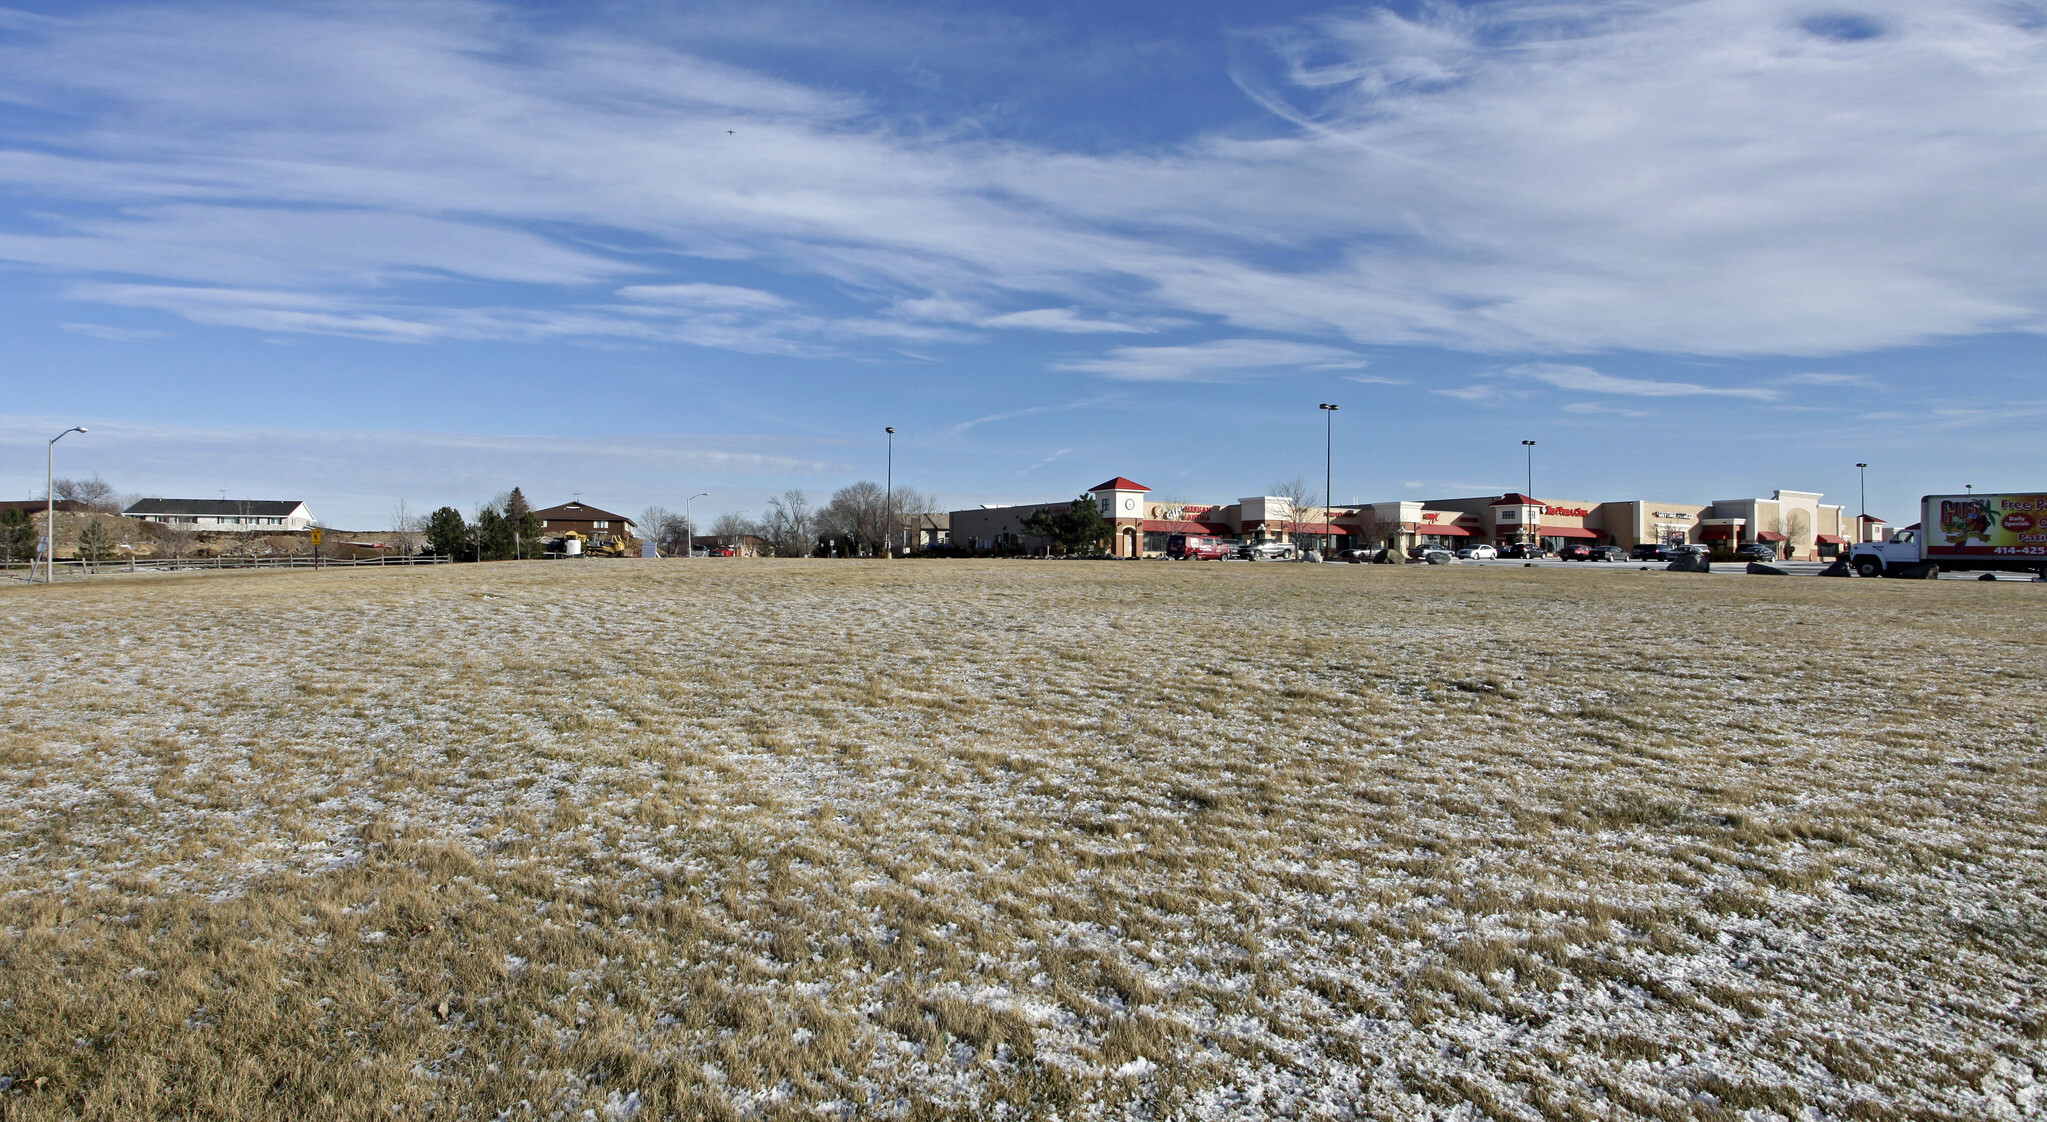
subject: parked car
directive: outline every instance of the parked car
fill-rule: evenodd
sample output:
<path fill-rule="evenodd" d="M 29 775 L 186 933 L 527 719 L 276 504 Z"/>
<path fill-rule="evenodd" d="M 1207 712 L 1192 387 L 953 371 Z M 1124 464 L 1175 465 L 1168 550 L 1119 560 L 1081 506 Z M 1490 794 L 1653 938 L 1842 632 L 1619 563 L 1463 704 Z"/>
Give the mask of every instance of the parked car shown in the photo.
<path fill-rule="evenodd" d="M 1744 544 L 1734 551 L 1737 559 L 1765 562 L 1773 562 L 1779 559 L 1777 550 L 1769 544 L 1758 542 Z"/>
<path fill-rule="evenodd" d="M 1346 548 L 1335 553 L 1332 558 L 1336 561 L 1358 564 L 1373 562 L 1380 550 L 1376 549 Z"/>
<path fill-rule="evenodd" d="M 1177 560 L 1219 560 L 1236 556 L 1237 542 L 1211 535 L 1176 534 L 1168 536 L 1167 557 Z"/>
<path fill-rule="evenodd" d="M 1430 565 L 1452 564 L 1457 563 L 1457 557 L 1448 550 L 1433 547 L 1424 550 L 1419 559 Z"/>
<path fill-rule="evenodd" d="M 1287 542 L 1265 541 L 1246 544 L 1241 555 L 1250 560 L 1291 560 L 1299 557 L 1299 550 L 1294 544 Z"/>
<path fill-rule="evenodd" d="M 1631 560 L 1666 560 L 1663 551 L 1665 547 L 1661 543 L 1645 542 L 1634 546 L 1631 551 Z"/>
<path fill-rule="evenodd" d="M 1456 556 L 1460 559 L 1469 559 L 1473 560 L 1494 559 L 1498 556 L 1498 550 L 1493 546 L 1481 544 L 1467 547 L 1457 551 Z"/>
<path fill-rule="evenodd" d="M 1538 544 L 1515 543 L 1507 547 L 1502 556 L 1507 558 L 1524 560 L 1545 558 L 1551 556 L 1551 551 Z"/>
<path fill-rule="evenodd" d="M 1593 560 L 1592 547 L 1577 543 L 1573 543 L 1560 548 L 1557 552 L 1558 559 L 1566 561 L 1588 561 Z"/>
<path fill-rule="evenodd" d="M 1591 556 L 1587 559 L 1602 562 L 1610 562 L 1625 561 L 1630 559 L 1630 551 L 1614 545 L 1596 545 L 1588 548 Z"/>
<path fill-rule="evenodd" d="M 1664 548 L 1659 559 L 1673 561 L 1681 557 L 1695 555 L 1705 555 L 1710 553 L 1709 547 L 1699 544 L 1684 544 Z"/>

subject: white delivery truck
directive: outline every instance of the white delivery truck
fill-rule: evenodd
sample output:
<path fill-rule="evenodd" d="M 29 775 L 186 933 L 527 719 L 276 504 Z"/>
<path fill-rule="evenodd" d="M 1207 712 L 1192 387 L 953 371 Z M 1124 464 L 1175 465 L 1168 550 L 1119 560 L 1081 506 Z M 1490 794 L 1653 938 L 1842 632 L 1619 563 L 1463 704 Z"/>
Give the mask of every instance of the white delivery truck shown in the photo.
<path fill-rule="evenodd" d="M 1885 541 L 1853 545 L 1849 563 L 1862 576 L 1899 575 L 1968 570 L 2033 572 L 2047 577 L 2047 493 L 1976 494 L 1923 496 L 1920 524 L 1891 531 Z"/>

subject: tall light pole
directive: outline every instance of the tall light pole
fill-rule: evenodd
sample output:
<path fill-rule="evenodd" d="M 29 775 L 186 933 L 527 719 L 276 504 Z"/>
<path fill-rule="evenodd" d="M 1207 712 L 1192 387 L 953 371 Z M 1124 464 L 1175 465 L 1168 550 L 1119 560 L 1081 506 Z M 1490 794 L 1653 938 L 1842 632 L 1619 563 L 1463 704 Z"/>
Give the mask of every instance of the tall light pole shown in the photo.
<path fill-rule="evenodd" d="M 895 529 L 893 517 L 892 482 L 892 459 L 893 437 L 896 431 L 894 427 L 886 427 L 888 443 L 887 465 L 885 479 L 885 538 L 887 542 L 887 554 L 892 558 L 894 550 L 894 541 Z"/>
<path fill-rule="evenodd" d="M 1332 504 L 1331 473 L 1333 441 L 1333 414 L 1341 408 L 1338 404 L 1322 403 L 1317 407 L 1325 413 L 1325 510 L 1323 544 L 1324 553 L 1328 550 L 1331 525 L 1333 518 Z"/>
<path fill-rule="evenodd" d="M 693 522 L 690 511 L 690 505 L 697 497 L 709 497 L 709 493 L 698 493 L 685 500 L 685 560 L 693 559 L 694 541 L 694 533 Z"/>
<path fill-rule="evenodd" d="M 1533 448 L 1537 445 L 1537 441 L 1531 440 L 1520 441 L 1525 448 L 1526 458 L 1526 488 L 1525 496 L 1531 505 L 1534 501 L 1532 481 L 1532 458 Z M 1524 538 L 1532 544 L 1540 540 L 1538 528 L 1531 528 L 1524 525 Z"/>
<path fill-rule="evenodd" d="M 1868 523 L 1866 493 L 1866 470 L 1869 465 L 1865 463 L 1858 463 L 1854 466 L 1858 467 L 1861 512 L 1856 539 L 1858 543 L 1867 541 Z"/>
<path fill-rule="evenodd" d="M 84 434 L 88 430 L 83 427 L 73 427 L 58 434 L 48 442 L 48 458 L 46 480 L 46 535 L 45 546 L 46 568 L 46 583 L 54 583 L 55 524 L 54 519 L 54 444 L 73 432 Z"/>

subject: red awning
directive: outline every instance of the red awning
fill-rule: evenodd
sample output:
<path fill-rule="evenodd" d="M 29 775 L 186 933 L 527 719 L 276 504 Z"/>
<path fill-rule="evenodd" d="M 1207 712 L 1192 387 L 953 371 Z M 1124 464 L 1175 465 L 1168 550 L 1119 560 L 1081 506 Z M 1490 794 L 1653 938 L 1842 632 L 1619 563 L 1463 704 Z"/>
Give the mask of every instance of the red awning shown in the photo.
<path fill-rule="evenodd" d="M 1757 533 L 1757 540 L 1764 541 L 1786 541 L 1788 536 L 1781 532 L 1764 530 Z"/>
<path fill-rule="evenodd" d="M 1849 540 L 1843 536 L 1821 534 L 1816 537 L 1817 542 L 1821 544 L 1828 544 L 1843 545 L 1850 544 Z"/>
<path fill-rule="evenodd" d="M 1142 524 L 1142 529 L 1146 532 L 1159 532 L 1209 535 L 1225 537 L 1233 536 L 1234 532 L 1226 525 L 1183 521 L 1145 520 Z"/>
<path fill-rule="evenodd" d="M 1587 539 L 1595 539 L 1599 536 L 1596 532 L 1577 527 L 1543 525 L 1539 527 L 1539 536 Z"/>
<path fill-rule="evenodd" d="M 1349 534 L 1354 529 L 1328 523 L 1315 523 L 1299 522 L 1291 524 L 1290 531 L 1295 534 L 1322 535 L 1330 535 Z"/>
<path fill-rule="evenodd" d="M 1425 536 L 1431 535 L 1446 536 L 1472 536 L 1471 531 L 1454 525 L 1422 523 L 1417 525 L 1416 533 Z"/>

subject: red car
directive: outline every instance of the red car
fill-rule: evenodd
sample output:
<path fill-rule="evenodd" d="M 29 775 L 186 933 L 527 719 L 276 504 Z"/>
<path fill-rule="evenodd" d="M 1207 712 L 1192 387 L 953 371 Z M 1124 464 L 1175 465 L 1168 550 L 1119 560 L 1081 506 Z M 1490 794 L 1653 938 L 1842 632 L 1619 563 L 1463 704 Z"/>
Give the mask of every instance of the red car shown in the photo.
<path fill-rule="evenodd" d="M 1168 536 L 1167 553 L 1169 558 L 1179 560 L 1209 560 L 1226 559 L 1236 556 L 1236 544 L 1216 536 L 1178 533 Z"/>
<path fill-rule="evenodd" d="M 1562 547 L 1557 551 L 1557 556 L 1560 560 L 1571 561 L 1589 561 L 1594 559 L 1592 547 L 1581 544 L 1570 544 Z"/>

